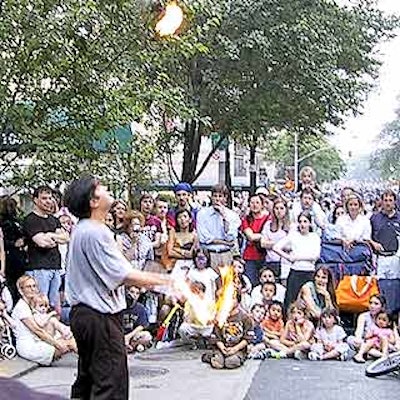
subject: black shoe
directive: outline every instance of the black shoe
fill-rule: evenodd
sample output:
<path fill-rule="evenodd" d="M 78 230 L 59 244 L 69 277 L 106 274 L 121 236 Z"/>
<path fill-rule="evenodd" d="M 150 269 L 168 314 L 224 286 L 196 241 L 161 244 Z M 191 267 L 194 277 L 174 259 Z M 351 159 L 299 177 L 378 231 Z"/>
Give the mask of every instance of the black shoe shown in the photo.
<path fill-rule="evenodd" d="M 203 353 L 201 357 L 201 361 L 204 363 L 210 364 L 211 363 L 212 353 Z"/>

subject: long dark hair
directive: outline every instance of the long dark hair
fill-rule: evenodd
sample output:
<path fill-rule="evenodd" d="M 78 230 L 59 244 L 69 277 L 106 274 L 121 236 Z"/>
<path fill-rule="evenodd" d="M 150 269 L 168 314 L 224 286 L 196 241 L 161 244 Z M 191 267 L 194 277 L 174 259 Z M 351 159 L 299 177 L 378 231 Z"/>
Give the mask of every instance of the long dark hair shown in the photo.
<path fill-rule="evenodd" d="M 279 227 L 279 222 L 274 210 L 275 209 L 275 205 L 280 204 L 280 203 L 284 205 L 286 210 L 285 215 L 283 222 L 283 226 L 282 229 L 286 232 L 288 232 L 290 227 L 290 223 L 289 212 L 288 207 L 286 201 L 282 198 L 279 197 L 274 200 L 274 202 L 272 216 L 270 228 L 271 232 L 277 232 Z"/>
<path fill-rule="evenodd" d="M 316 274 L 320 271 L 323 271 L 328 277 L 327 290 L 330 295 L 333 308 L 338 308 L 337 304 L 335 291 L 336 283 L 333 275 L 331 271 L 328 266 L 321 264 L 315 271 L 313 275 L 313 280 L 315 283 L 315 278 Z"/>
<path fill-rule="evenodd" d="M 191 220 L 192 220 L 192 216 L 190 212 L 186 209 L 181 209 L 183 210 L 178 210 L 175 215 L 175 228 L 176 232 L 180 232 L 180 227 L 178 223 L 178 218 L 181 214 L 186 213 L 187 213 Z M 193 221 L 191 221 L 189 224 L 189 232 L 193 232 Z"/>
<path fill-rule="evenodd" d="M 312 218 L 311 213 L 307 210 L 305 210 L 301 212 L 298 217 L 297 220 L 298 224 L 300 222 L 300 218 L 303 217 L 307 218 L 310 223 L 309 232 L 311 232 L 313 231 L 312 222 Z"/>

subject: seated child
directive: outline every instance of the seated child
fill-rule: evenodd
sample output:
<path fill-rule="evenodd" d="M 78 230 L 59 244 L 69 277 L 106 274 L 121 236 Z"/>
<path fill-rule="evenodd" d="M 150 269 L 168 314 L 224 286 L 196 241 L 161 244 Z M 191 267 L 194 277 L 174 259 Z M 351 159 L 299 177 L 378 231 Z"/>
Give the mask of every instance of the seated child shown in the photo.
<path fill-rule="evenodd" d="M 136 351 L 140 352 L 145 350 L 147 348 L 151 347 L 152 341 L 152 335 L 146 329 L 149 325 L 148 316 L 145 308 L 138 300 L 140 296 L 140 289 L 134 286 L 127 288 L 126 294 L 127 300 L 127 308 L 123 312 L 123 323 L 125 338 L 125 344 L 128 352 Z"/>
<path fill-rule="evenodd" d="M 312 361 L 321 360 L 338 359 L 342 361 L 346 361 L 348 357 L 349 347 L 347 343 L 345 343 L 346 334 L 343 328 L 338 325 L 339 318 L 337 310 L 333 308 L 324 308 L 321 313 L 319 325 L 315 333 L 316 342 L 311 346 L 311 350 L 307 357 Z"/>
<path fill-rule="evenodd" d="M 264 359 L 264 351 L 266 348 L 264 341 L 264 333 L 262 328 L 261 323 L 264 319 L 266 312 L 265 307 L 260 304 L 254 304 L 251 310 L 251 314 L 253 321 L 253 338 L 250 342 L 248 349 L 248 358 L 253 359 Z"/>
<path fill-rule="evenodd" d="M 210 353 L 203 355 L 202 360 L 204 362 L 210 363 L 213 368 L 218 369 L 233 369 L 238 368 L 243 365 L 246 359 L 246 355 L 247 347 L 251 338 L 251 333 L 253 329 L 253 323 L 251 318 L 240 306 L 241 296 L 239 292 L 236 292 L 233 305 L 227 320 L 222 327 L 215 326 L 214 330 L 217 340 L 216 345 L 217 349 Z"/>
<path fill-rule="evenodd" d="M 60 322 L 57 317 L 58 314 L 54 311 L 50 311 L 49 298 L 44 294 L 39 292 L 32 300 L 31 304 L 33 308 L 33 315 L 34 319 L 38 326 L 42 328 L 49 334 L 53 337 L 60 336 L 64 341 L 66 346 L 72 351 L 77 352 L 77 346 L 75 340 L 69 327 Z"/>
<path fill-rule="evenodd" d="M 379 311 L 375 317 L 375 325 L 371 326 L 365 337 L 365 341 L 362 343 L 358 352 L 354 357 L 354 361 L 358 363 L 365 363 L 365 355 L 369 354 L 372 356 L 377 358 L 388 355 L 390 345 L 395 345 L 395 336 L 393 328 L 393 325 L 387 312 L 383 311 Z"/>
<path fill-rule="evenodd" d="M 197 342 L 201 339 L 207 339 L 211 336 L 213 329 L 212 323 L 206 324 L 202 323 L 197 317 L 195 311 L 191 305 L 187 300 L 184 307 L 184 320 L 179 328 L 179 333 L 184 342 L 192 343 L 196 348 Z M 200 282 L 192 282 L 191 287 L 192 291 L 197 294 L 201 301 L 206 302 L 205 295 L 205 291 L 206 289 L 204 284 Z M 205 307 L 208 308 L 213 306 L 213 304 L 205 304 Z M 212 312 L 209 313 L 212 315 Z"/>
<path fill-rule="evenodd" d="M 276 287 L 276 292 L 274 295 L 273 300 L 277 300 L 283 303 L 284 301 L 286 290 L 284 286 L 276 282 L 276 277 L 272 269 L 268 268 L 263 268 L 260 273 L 260 285 L 254 287 L 251 293 L 251 303 L 252 305 L 256 304 L 260 304 L 262 301 L 262 296 L 261 292 L 263 283 L 270 282 L 275 283 Z"/>
<path fill-rule="evenodd" d="M 273 300 L 269 307 L 264 320 L 262 321 L 261 326 L 263 328 L 264 336 L 264 342 L 267 348 L 274 350 L 279 350 L 280 346 L 279 340 L 282 334 L 284 329 L 283 312 L 283 304 L 277 300 Z M 264 354 L 267 357 L 276 355 L 274 351 L 270 351 Z"/>
<path fill-rule="evenodd" d="M 291 356 L 297 359 L 302 359 L 305 355 L 304 353 L 308 352 L 313 342 L 313 337 L 314 327 L 311 321 L 306 318 L 305 307 L 303 303 L 296 301 L 290 305 L 288 315 L 288 320 L 280 337 L 279 343 L 274 344 L 274 346 L 279 352 L 279 357 L 284 358 Z"/>
<path fill-rule="evenodd" d="M 272 302 L 274 297 L 276 293 L 276 284 L 272 282 L 266 282 L 262 284 L 261 295 L 261 302 L 260 304 L 264 305 L 267 311 Z"/>

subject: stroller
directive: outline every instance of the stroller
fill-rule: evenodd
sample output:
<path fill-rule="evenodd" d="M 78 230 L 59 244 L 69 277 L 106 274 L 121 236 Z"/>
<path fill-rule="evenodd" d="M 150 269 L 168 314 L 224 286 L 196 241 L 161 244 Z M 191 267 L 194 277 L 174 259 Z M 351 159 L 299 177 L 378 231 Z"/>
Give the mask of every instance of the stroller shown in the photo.
<path fill-rule="evenodd" d="M 13 343 L 12 333 L 11 332 L 11 328 L 5 322 L 5 321 L 1 321 L 0 324 L 0 329 L 1 333 L 0 342 L 0 356 L 1 358 L 10 359 L 8 360 L 13 359 L 16 355 L 16 349 Z M 4 324 L 2 327 L 1 324 L 4 322 Z"/>
<path fill-rule="evenodd" d="M 13 338 L 11 329 L 10 324 L 9 317 L 3 314 L 3 309 L 6 310 L 6 306 L 4 300 L 5 295 L 8 290 L 4 280 L 0 281 L 0 301 L 3 308 L 0 308 L 0 358 L 11 359 L 15 357 L 16 353 L 16 349 L 13 343 Z"/>

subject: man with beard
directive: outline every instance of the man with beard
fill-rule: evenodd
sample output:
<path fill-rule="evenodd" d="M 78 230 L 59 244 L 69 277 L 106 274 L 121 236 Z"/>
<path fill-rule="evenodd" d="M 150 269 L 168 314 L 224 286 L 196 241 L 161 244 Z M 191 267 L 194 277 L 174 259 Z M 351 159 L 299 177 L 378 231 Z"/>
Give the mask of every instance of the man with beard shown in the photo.
<path fill-rule="evenodd" d="M 170 227 L 175 228 L 175 222 L 176 224 L 175 217 L 176 213 L 181 210 L 188 210 L 191 214 L 192 219 L 192 223 L 194 227 L 196 226 L 197 212 L 198 210 L 191 207 L 190 201 L 193 190 L 191 184 L 184 182 L 179 182 L 174 188 L 175 197 L 177 202 L 177 206 L 170 209 L 167 216 L 168 224 Z"/>

